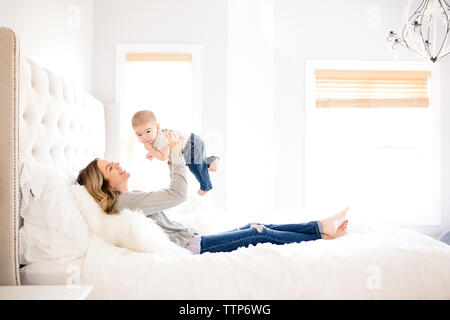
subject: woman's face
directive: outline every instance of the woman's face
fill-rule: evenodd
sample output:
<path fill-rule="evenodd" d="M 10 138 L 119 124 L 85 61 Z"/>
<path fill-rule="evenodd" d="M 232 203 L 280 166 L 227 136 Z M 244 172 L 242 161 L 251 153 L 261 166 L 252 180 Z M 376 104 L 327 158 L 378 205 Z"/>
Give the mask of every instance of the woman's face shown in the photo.
<path fill-rule="evenodd" d="M 117 191 L 122 192 L 127 192 L 127 183 L 130 176 L 130 173 L 127 172 L 120 167 L 120 163 L 116 162 L 106 161 L 108 160 L 99 159 L 97 161 L 97 165 L 104 177 L 109 183 L 112 188 Z"/>

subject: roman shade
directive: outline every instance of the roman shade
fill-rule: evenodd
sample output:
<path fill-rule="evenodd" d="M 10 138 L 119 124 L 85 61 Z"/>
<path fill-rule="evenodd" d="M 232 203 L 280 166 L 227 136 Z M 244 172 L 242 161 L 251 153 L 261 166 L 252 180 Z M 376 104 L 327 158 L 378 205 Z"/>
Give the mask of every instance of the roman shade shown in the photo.
<path fill-rule="evenodd" d="M 415 70 L 351 70 L 315 69 L 315 104 L 317 108 L 331 108 L 335 107 L 346 108 L 377 108 L 381 107 L 388 108 L 424 108 L 429 107 L 429 80 L 431 75 L 431 71 Z"/>
<path fill-rule="evenodd" d="M 192 61 L 192 55 L 187 53 L 127 53 L 126 56 L 126 61 L 130 62 L 135 61 L 133 62 L 140 61 L 148 61 L 146 62 L 153 61 Z"/>

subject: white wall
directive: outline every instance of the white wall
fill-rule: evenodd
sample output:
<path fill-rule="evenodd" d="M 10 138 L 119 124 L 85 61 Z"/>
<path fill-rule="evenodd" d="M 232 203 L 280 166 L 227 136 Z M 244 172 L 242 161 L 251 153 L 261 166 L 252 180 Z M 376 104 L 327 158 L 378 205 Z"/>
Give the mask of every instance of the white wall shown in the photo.
<path fill-rule="evenodd" d="M 298 205 L 303 207 L 304 199 L 304 164 L 305 132 L 304 128 L 305 114 L 305 63 L 307 59 L 352 60 L 393 60 L 387 49 L 386 38 L 391 27 L 398 31 L 403 8 L 403 1 L 378 0 L 336 1 L 330 0 L 310 2 L 306 5 L 304 1 L 286 0 L 277 0 L 276 5 L 276 28 L 275 32 L 276 52 L 276 81 L 278 143 L 280 162 L 284 163 L 277 172 L 278 184 L 286 186 L 278 189 L 277 206 L 287 209 L 291 209 L 293 204 L 291 199 L 298 199 Z M 370 18 L 369 9 L 374 4 L 378 5 L 379 11 L 378 19 Z M 414 58 L 404 52 L 400 52 L 399 57 Z M 295 137 L 297 147 L 292 148 L 292 140 L 288 137 Z"/>
<path fill-rule="evenodd" d="M 31 59 L 62 77 L 74 83 L 90 93 L 92 85 L 92 26 L 93 0 L 0 0 L 0 25 L 10 28 L 18 34 L 21 45 L 21 55 Z"/>
<path fill-rule="evenodd" d="M 407 1 L 373 0 L 352 0 L 340 1 L 326 0 L 318 1 L 276 0 L 275 5 L 275 48 L 276 119 L 278 156 L 279 160 L 276 175 L 277 183 L 276 207 L 282 209 L 302 208 L 304 201 L 304 167 L 305 133 L 304 129 L 305 113 L 305 60 L 310 59 L 349 60 L 393 60 L 393 55 L 387 50 L 386 37 L 390 30 L 401 32 L 400 24 Z M 442 62 L 443 86 L 443 125 L 444 131 L 442 139 L 443 145 L 443 205 L 444 219 L 441 227 L 421 227 L 416 229 L 437 236 L 443 228 L 450 229 L 450 200 L 445 196 L 450 190 L 449 167 L 450 124 L 449 119 L 450 97 L 449 90 L 444 89 L 450 87 L 450 56 Z M 407 60 L 419 60 L 404 48 L 398 50 L 398 59 Z"/>
<path fill-rule="evenodd" d="M 275 109 L 274 26 L 274 0 L 228 0 L 228 100 L 227 153 L 225 158 L 230 169 L 226 173 L 227 180 L 226 209 L 234 212 L 238 210 L 255 212 L 255 220 L 259 212 L 272 212 L 275 208 L 275 179 L 274 175 L 275 161 L 274 151 L 275 147 L 274 122 Z"/>

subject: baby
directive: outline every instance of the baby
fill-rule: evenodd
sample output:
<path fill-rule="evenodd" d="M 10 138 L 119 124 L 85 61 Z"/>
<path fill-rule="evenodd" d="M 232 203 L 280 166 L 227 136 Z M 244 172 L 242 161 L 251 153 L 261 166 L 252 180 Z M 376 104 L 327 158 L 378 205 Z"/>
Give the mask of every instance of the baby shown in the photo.
<path fill-rule="evenodd" d="M 212 185 L 210 180 L 209 171 L 213 172 L 217 171 L 219 161 L 219 157 L 214 156 L 206 157 L 205 145 L 202 139 L 198 136 L 192 133 L 186 138 L 187 135 L 174 130 L 183 138 L 183 154 L 187 166 L 194 175 L 200 184 L 200 188 L 197 193 L 202 196 L 212 189 Z M 170 154 L 169 147 L 169 141 L 160 126 L 154 113 L 148 110 L 142 110 L 135 113 L 131 121 L 133 129 L 138 139 L 145 147 L 148 152 L 146 157 L 150 160 L 154 158 L 164 161 L 168 159 Z"/>

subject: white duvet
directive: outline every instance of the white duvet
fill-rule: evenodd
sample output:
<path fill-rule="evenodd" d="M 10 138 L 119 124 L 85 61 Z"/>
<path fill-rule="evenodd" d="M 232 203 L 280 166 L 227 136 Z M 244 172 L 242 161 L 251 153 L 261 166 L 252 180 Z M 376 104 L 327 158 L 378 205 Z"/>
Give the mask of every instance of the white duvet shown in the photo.
<path fill-rule="evenodd" d="M 333 240 L 321 240 L 283 245 L 261 244 L 227 253 L 209 253 L 198 255 L 169 253 L 165 254 L 140 253 L 115 246 L 94 235 L 87 253 L 81 281 L 95 287 L 88 299 L 450 299 L 450 246 L 419 233 L 408 229 L 386 226 L 349 225 L 349 231 L 346 236 Z M 201 230 L 218 231 L 220 223 L 209 221 L 209 227 L 187 223 Z"/>

